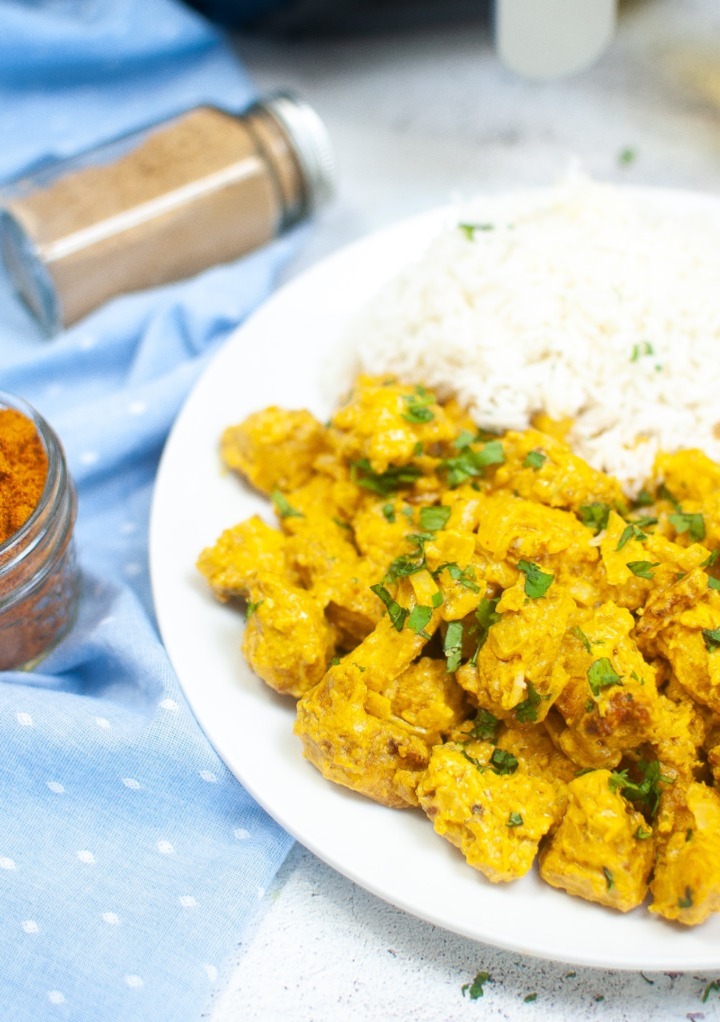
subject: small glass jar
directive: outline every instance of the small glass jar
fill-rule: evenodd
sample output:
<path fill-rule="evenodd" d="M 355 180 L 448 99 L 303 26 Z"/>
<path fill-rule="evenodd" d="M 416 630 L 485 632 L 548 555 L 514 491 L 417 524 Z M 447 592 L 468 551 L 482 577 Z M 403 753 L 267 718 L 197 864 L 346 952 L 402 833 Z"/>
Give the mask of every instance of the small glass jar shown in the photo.
<path fill-rule="evenodd" d="M 0 546 L 0 670 L 29 669 L 35 666 L 70 629 L 74 622 L 79 601 L 80 585 L 73 534 L 77 508 L 75 487 L 68 471 L 62 446 L 56 434 L 38 412 L 24 401 L 12 395 L 0 391 L 0 408 L 17 410 L 33 423 L 47 455 L 47 474 L 42 494 L 34 511 L 21 527 Z"/>
<path fill-rule="evenodd" d="M 59 161 L 3 187 L 0 193 L 0 253 L 11 283 L 49 336 L 70 325 L 112 297 L 188 278 L 211 266 L 231 261 L 265 244 L 307 217 L 333 194 L 335 178 L 334 154 L 322 121 L 305 101 L 283 92 L 255 103 L 241 115 L 203 105 L 65 161 Z"/>

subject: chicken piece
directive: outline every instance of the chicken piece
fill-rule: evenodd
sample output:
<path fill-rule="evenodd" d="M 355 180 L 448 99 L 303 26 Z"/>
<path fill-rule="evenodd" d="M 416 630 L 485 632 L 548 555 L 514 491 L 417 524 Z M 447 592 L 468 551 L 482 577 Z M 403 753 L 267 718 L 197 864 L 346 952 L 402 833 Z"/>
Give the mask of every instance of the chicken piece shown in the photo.
<path fill-rule="evenodd" d="M 366 461 L 371 473 L 383 474 L 392 466 L 405 466 L 414 459 L 419 444 L 425 451 L 429 446 L 454 438 L 457 428 L 455 422 L 437 402 L 436 398 L 422 387 L 416 387 L 400 384 L 392 377 L 380 377 L 360 376 L 356 381 L 348 402 L 335 413 L 332 419 L 331 439 L 339 452 L 351 462 Z"/>
<path fill-rule="evenodd" d="M 614 506 L 625 504 L 625 498 L 620 485 L 616 479 L 594 469 L 581 458 L 574 454 L 565 442 L 535 429 L 529 429 L 521 432 L 510 431 L 502 437 L 505 463 L 499 466 L 494 476 L 492 490 L 508 490 L 517 496 L 552 507 L 580 512 L 583 507 L 595 504 Z"/>
<path fill-rule="evenodd" d="M 374 501 L 360 508 L 352 519 L 352 528 L 356 545 L 362 556 L 383 570 L 401 553 L 410 549 L 411 545 L 406 538 L 410 534 L 419 532 L 416 508 L 396 497 L 388 497 L 387 500 Z"/>
<path fill-rule="evenodd" d="M 306 591 L 272 575 L 258 575 L 249 587 L 249 596 L 255 611 L 248 617 L 242 643 L 242 650 L 252 670 L 276 691 L 298 697 L 315 685 L 322 678 L 335 652 L 335 635 L 318 602 Z"/>
<path fill-rule="evenodd" d="M 669 919 L 688 925 L 696 925 L 703 922 L 711 914 L 720 910 L 720 796 L 712 789 L 701 783 L 693 782 L 683 789 L 679 786 L 663 796 L 656 829 L 659 834 L 658 851 L 651 888 L 653 898 L 650 911 Z"/>
<path fill-rule="evenodd" d="M 705 705 L 716 714 L 720 714 L 720 644 L 718 640 L 720 625 L 720 592 L 706 588 L 703 596 L 693 607 L 677 612 L 659 632 L 656 641 L 657 649 L 668 661 L 678 682 L 695 701 Z"/>
<path fill-rule="evenodd" d="M 504 727 L 497 743 L 499 747 L 510 752 L 520 760 L 524 768 L 531 776 L 553 778 L 566 784 L 577 775 L 577 765 L 557 748 L 550 737 L 546 721 L 539 725 L 531 727 L 517 727 L 511 725 Z M 561 785 L 558 790 L 562 797 L 561 810 L 565 807 L 565 788 Z"/>
<path fill-rule="evenodd" d="M 679 614 L 692 608 L 706 596 L 708 588 L 708 576 L 699 568 L 694 568 L 673 581 L 670 585 L 658 589 L 650 594 L 645 605 L 640 612 L 634 633 L 639 645 L 653 651 L 655 647 L 653 641 L 661 630 L 673 622 L 678 620 Z"/>
<path fill-rule="evenodd" d="M 495 560 L 506 560 L 515 566 L 522 560 L 541 565 L 545 571 L 552 573 L 556 582 L 565 588 L 578 603 L 591 604 L 597 601 L 597 590 L 594 578 L 594 568 L 599 558 L 597 549 L 591 544 L 592 534 L 573 514 L 516 497 L 503 492 L 487 496 L 480 493 L 477 508 L 477 542 L 479 551 Z"/>
<path fill-rule="evenodd" d="M 654 467 L 654 477 L 663 481 L 666 488 L 681 503 L 687 500 L 703 501 L 720 491 L 720 464 L 713 461 L 699 449 L 685 449 L 670 453 L 659 453 L 656 457 Z"/>
<path fill-rule="evenodd" d="M 416 803 L 414 785 L 429 759 L 429 747 L 421 729 L 394 715 L 392 701 L 385 693 L 420 653 L 427 639 L 409 627 L 397 632 L 388 616 L 384 616 L 370 635 L 340 662 L 331 666 L 321 681 L 298 701 L 295 733 L 301 738 L 305 757 L 327 778 L 391 807 L 402 808 Z M 412 602 L 412 588 L 405 579 L 398 589 L 398 600 L 406 607 Z M 439 625 L 439 613 L 435 611 L 423 630 L 430 637 Z"/>
<path fill-rule="evenodd" d="M 576 778 L 567 785 L 567 807 L 561 821 L 540 854 L 540 875 L 546 882 L 571 894 L 625 912 L 637 907 L 644 899 L 653 862 L 653 839 L 644 817 L 630 806 L 620 793 L 611 786 L 611 772 L 599 768 Z"/>
<path fill-rule="evenodd" d="M 569 680 L 555 704 L 568 726 L 564 731 L 554 726 L 553 736 L 563 751 L 581 767 L 614 767 L 619 763 L 623 752 L 637 747 L 652 738 L 658 700 L 654 667 L 645 661 L 630 635 L 635 623 L 630 612 L 609 602 L 592 611 L 584 610 L 564 638 L 562 663 Z"/>
<path fill-rule="evenodd" d="M 504 592 L 495 610 L 501 617 L 488 631 L 486 640 L 479 651 L 475 662 L 462 665 L 457 672 L 458 682 L 485 708 L 498 717 L 529 723 L 543 720 L 555 700 L 566 686 L 568 676 L 558 658 L 570 617 L 575 612 L 575 603 L 562 587 L 552 583 L 543 598 L 530 599 L 526 594 L 524 579 Z"/>
<path fill-rule="evenodd" d="M 249 415 L 242 423 L 226 428 L 221 439 L 221 458 L 227 466 L 245 478 L 257 489 L 268 495 L 275 490 L 291 491 L 305 484 L 311 478 L 314 460 L 327 449 L 326 430 L 307 410 L 287 411 L 273 406 Z"/>
<path fill-rule="evenodd" d="M 469 716 L 470 712 L 465 695 L 452 674 L 448 673 L 445 661 L 438 660 L 423 656 L 390 682 L 382 694 L 383 698 L 388 700 L 387 713 L 403 721 L 424 737 L 429 746 L 438 744 L 442 738 Z"/>
<path fill-rule="evenodd" d="M 695 779 L 702 766 L 700 751 L 705 738 L 706 728 L 705 723 L 694 702 L 687 698 L 680 700 L 672 700 L 662 693 L 653 712 L 652 734 L 650 740 L 655 756 L 674 774 L 687 783 Z"/>
<path fill-rule="evenodd" d="M 561 812 L 557 781 L 528 774 L 512 755 L 485 742 L 470 741 L 466 746 L 449 743 L 433 747 L 429 765 L 416 788 L 421 807 L 433 824 L 435 831 L 461 850 L 468 863 L 493 882 L 507 882 L 524 876 L 533 864 L 540 841 L 557 820 Z"/>
<path fill-rule="evenodd" d="M 257 577 L 258 573 L 265 575 L 271 574 L 290 582 L 285 557 L 285 538 L 282 533 L 266 524 L 259 516 L 254 516 L 240 524 L 223 531 L 213 547 L 204 548 L 197 561 L 198 570 L 205 576 L 215 595 L 222 602 L 235 597 L 246 597 L 250 583 Z"/>

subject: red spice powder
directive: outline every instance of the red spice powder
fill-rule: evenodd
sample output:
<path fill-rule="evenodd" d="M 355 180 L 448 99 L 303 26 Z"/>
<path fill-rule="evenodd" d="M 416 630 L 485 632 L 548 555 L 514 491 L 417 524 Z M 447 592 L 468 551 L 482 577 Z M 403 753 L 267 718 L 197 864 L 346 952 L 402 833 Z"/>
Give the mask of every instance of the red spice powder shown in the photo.
<path fill-rule="evenodd" d="M 48 465 L 46 452 L 36 428 L 31 420 L 15 409 L 0 409 L 0 544 L 4 543 L 19 530 L 37 507 L 46 481 Z"/>

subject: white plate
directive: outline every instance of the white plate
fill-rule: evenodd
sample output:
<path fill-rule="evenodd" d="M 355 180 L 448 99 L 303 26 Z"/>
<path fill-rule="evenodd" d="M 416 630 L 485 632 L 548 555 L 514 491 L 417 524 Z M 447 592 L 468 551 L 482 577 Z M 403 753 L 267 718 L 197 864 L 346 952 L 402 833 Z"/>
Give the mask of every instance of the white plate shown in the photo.
<path fill-rule="evenodd" d="M 686 970 L 720 968 L 720 918 L 689 930 L 664 923 L 642 908 L 624 916 L 555 891 L 532 874 L 513 885 L 492 885 L 466 864 L 458 852 L 436 834 L 420 812 L 389 810 L 326 781 L 302 757 L 299 740 L 293 735 L 294 703 L 271 692 L 246 666 L 239 650 L 243 625 L 241 614 L 214 601 L 194 565 L 201 549 L 213 543 L 222 530 L 256 512 L 273 521 L 266 504 L 221 470 L 216 448 L 222 428 L 265 406 L 308 407 L 323 420 L 330 411 L 319 381 L 320 369 L 354 312 L 402 265 L 414 257 L 449 214 L 438 210 L 373 235 L 337 253 L 281 289 L 234 334 L 205 371 L 178 418 L 165 449 L 157 481 L 150 532 L 151 571 L 157 612 L 164 643 L 195 716 L 225 763 L 267 812 L 316 855 L 369 891 L 423 919 L 474 939 L 512 950 L 575 964 L 626 969 Z M 655 191 L 657 202 L 706 209 L 717 218 L 720 204 L 710 197 Z"/>

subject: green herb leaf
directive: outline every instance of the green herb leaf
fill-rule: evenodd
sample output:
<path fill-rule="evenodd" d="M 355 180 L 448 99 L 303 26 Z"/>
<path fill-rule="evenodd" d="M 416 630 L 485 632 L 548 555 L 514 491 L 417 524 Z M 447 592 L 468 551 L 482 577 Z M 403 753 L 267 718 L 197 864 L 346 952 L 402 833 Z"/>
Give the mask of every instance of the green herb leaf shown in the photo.
<path fill-rule="evenodd" d="M 475 616 L 477 623 L 477 629 L 478 641 L 476 649 L 470 662 L 474 666 L 477 662 L 477 658 L 480 650 L 487 639 L 488 631 L 493 624 L 500 620 L 502 615 L 496 612 L 496 608 L 500 598 L 489 599 L 483 596 L 475 612 Z"/>
<path fill-rule="evenodd" d="M 403 488 L 412 485 L 422 473 L 419 466 L 409 464 L 404 466 L 392 467 L 381 473 L 374 472 L 368 459 L 364 458 L 351 463 L 351 479 L 359 486 L 384 496 Z"/>
<path fill-rule="evenodd" d="M 547 455 L 537 449 L 528 452 L 523 462 L 523 467 L 528 467 L 538 471 L 543 465 L 547 459 Z"/>
<path fill-rule="evenodd" d="M 706 647 L 710 651 L 717 650 L 720 646 L 720 627 L 713 629 L 703 629 L 702 632 Z"/>
<path fill-rule="evenodd" d="M 636 507 L 651 506 L 654 502 L 654 498 L 647 489 L 643 488 L 639 492 L 636 497 L 634 503 Z"/>
<path fill-rule="evenodd" d="M 443 650 L 447 660 L 447 671 L 451 673 L 457 670 L 460 665 L 462 652 L 463 632 L 463 625 L 461 621 L 453 621 L 448 624 L 443 643 Z"/>
<path fill-rule="evenodd" d="M 460 450 L 467 447 L 471 444 L 476 441 L 478 435 L 464 428 L 453 441 L 453 445 L 456 449 Z"/>
<path fill-rule="evenodd" d="M 436 402 L 435 396 L 419 385 L 413 394 L 402 396 L 407 405 L 406 410 L 402 413 L 402 417 L 414 424 L 426 423 L 433 420 L 436 416 L 428 406 Z"/>
<path fill-rule="evenodd" d="M 508 775 L 512 774 L 517 770 L 519 763 L 517 758 L 511 753 L 506 750 L 495 748 L 492 754 L 488 765 L 499 775 Z"/>
<path fill-rule="evenodd" d="M 640 760 L 636 768 L 641 776 L 640 782 L 629 779 L 628 770 L 612 771 L 608 783 L 612 791 L 620 790 L 621 794 L 628 800 L 636 803 L 649 814 L 652 819 L 658 808 L 661 791 L 660 784 L 674 784 L 674 778 L 662 774 L 659 760 L 649 761 Z"/>
<path fill-rule="evenodd" d="M 530 599 L 537 599 L 545 596 L 554 579 L 553 574 L 543 572 L 538 565 L 524 560 L 520 560 L 517 566 L 519 571 L 525 574 L 524 592 Z"/>
<path fill-rule="evenodd" d="M 500 440 L 492 440 L 485 443 L 483 447 L 477 450 L 468 445 L 462 448 L 457 456 L 440 461 L 439 468 L 447 473 L 447 483 L 450 488 L 455 488 L 467 480 L 482 475 L 485 467 L 495 464 L 501 464 L 506 460 Z"/>
<path fill-rule="evenodd" d="M 647 539 L 647 535 L 637 523 L 631 523 L 626 526 L 621 535 L 615 550 L 617 552 L 623 549 L 626 544 L 632 539 L 640 541 Z"/>
<path fill-rule="evenodd" d="M 574 626 L 570 629 L 570 633 L 580 641 L 588 654 L 592 653 L 590 641 L 584 632 L 580 628 L 579 626 Z"/>
<path fill-rule="evenodd" d="M 469 240 L 473 240 L 476 231 L 485 232 L 494 230 L 494 224 L 490 223 L 459 223 L 458 225 L 459 229 L 463 231 Z"/>
<path fill-rule="evenodd" d="M 720 590 L 720 579 L 710 576 L 708 576 L 708 589 Z"/>
<path fill-rule="evenodd" d="M 425 568 L 425 563 L 424 558 L 418 560 L 408 555 L 400 555 L 392 561 L 382 581 L 386 585 L 419 572 Z"/>
<path fill-rule="evenodd" d="M 611 890 L 614 885 L 614 879 L 612 873 L 607 867 L 603 866 L 603 872 L 605 877 L 608 890 Z"/>
<path fill-rule="evenodd" d="M 248 601 L 246 604 L 246 620 L 249 620 L 256 611 L 264 602 L 262 599 L 256 602 Z"/>
<path fill-rule="evenodd" d="M 304 517 L 302 513 L 291 506 L 285 497 L 279 490 L 275 489 L 271 495 L 271 499 L 275 507 L 280 518 L 299 517 Z"/>
<path fill-rule="evenodd" d="M 411 612 L 407 620 L 407 625 L 417 634 L 422 634 L 425 627 L 430 621 L 432 614 L 432 608 L 424 605 L 416 605 Z"/>
<path fill-rule="evenodd" d="M 689 908 L 693 906 L 693 898 L 691 888 L 686 886 L 684 896 L 678 899 L 677 904 L 679 908 L 684 909 Z"/>
<path fill-rule="evenodd" d="M 582 523 L 587 526 L 594 529 L 596 535 L 607 528 L 608 521 L 611 508 L 608 504 L 597 502 L 593 502 L 589 504 L 581 506 L 579 510 Z"/>
<path fill-rule="evenodd" d="M 463 570 L 455 562 L 448 562 L 439 566 L 433 574 L 437 577 L 442 571 L 446 570 L 452 579 L 471 591 L 476 593 L 480 591 L 480 588 L 475 581 L 475 573 L 474 568 L 470 565 Z"/>
<path fill-rule="evenodd" d="M 694 542 L 702 542 L 706 534 L 704 519 L 703 515 L 699 513 L 677 513 L 668 515 L 668 519 L 679 535 L 688 532 L 690 539 Z"/>
<path fill-rule="evenodd" d="M 672 504 L 676 512 L 680 514 L 682 513 L 682 509 L 680 503 L 663 482 L 658 489 L 658 497 Z"/>
<path fill-rule="evenodd" d="M 615 673 L 611 661 L 606 656 L 593 662 L 588 669 L 587 674 L 588 681 L 593 695 L 598 696 L 603 688 L 622 684 L 622 676 Z"/>
<path fill-rule="evenodd" d="M 391 596 L 385 587 L 381 584 L 377 584 L 369 587 L 375 594 L 380 598 L 387 608 L 388 614 L 393 625 L 397 631 L 402 631 L 404 625 L 409 613 L 408 610 L 400 606 Z"/>
<path fill-rule="evenodd" d="M 487 972 L 478 972 L 471 984 L 465 984 L 460 988 L 464 997 L 467 993 L 472 1001 L 484 996 L 484 985 L 492 980 L 490 976 Z"/>
<path fill-rule="evenodd" d="M 523 825 L 524 821 L 522 815 L 518 812 L 514 811 L 509 814 L 507 822 L 507 827 L 512 828 Z"/>
<path fill-rule="evenodd" d="M 393 503 L 386 503 L 382 508 L 382 512 L 387 521 L 392 524 L 396 522 L 396 515 Z"/>
<path fill-rule="evenodd" d="M 530 1003 L 534 1002 L 537 998 L 537 992 L 527 994 L 524 998 L 524 1003 Z"/>
<path fill-rule="evenodd" d="M 630 360 L 632 362 L 638 361 L 640 357 L 653 355 L 654 351 L 653 347 L 647 340 L 633 345 L 632 354 Z"/>
<path fill-rule="evenodd" d="M 651 581 L 654 577 L 653 569 L 659 566 L 660 562 L 650 562 L 646 560 L 635 561 L 627 562 L 627 566 L 635 576 Z"/>
<path fill-rule="evenodd" d="M 515 706 L 514 711 L 516 719 L 522 723 L 537 722 L 538 714 L 538 708 L 542 701 L 541 695 L 537 692 L 532 682 L 528 682 L 527 686 L 528 692 L 527 698 Z"/>
<path fill-rule="evenodd" d="M 634 837 L 638 840 L 647 840 L 652 837 L 652 831 L 642 829 L 642 826 L 638 826 L 638 827 L 634 833 Z"/>
<path fill-rule="evenodd" d="M 430 532 L 434 532 L 443 529 L 450 517 L 452 509 L 450 507 L 442 505 L 427 507 L 421 507 L 419 514 L 419 522 L 421 530 Z"/>
<path fill-rule="evenodd" d="M 701 999 L 702 1003 L 706 1003 L 709 998 L 711 993 L 716 992 L 720 992 L 720 980 L 713 980 L 706 986 Z M 683 907 L 688 907 L 686 906 L 680 906 Z"/>
<path fill-rule="evenodd" d="M 333 516 L 333 520 L 339 527 L 352 532 L 352 528 L 349 522 L 340 519 L 339 517 Z"/>
<path fill-rule="evenodd" d="M 717 560 L 720 555 L 720 550 L 717 549 L 712 551 L 708 557 L 701 563 L 700 567 L 713 567 Z"/>
<path fill-rule="evenodd" d="M 490 712 L 481 707 L 477 713 L 471 729 L 469 733 L 473 738 L 485 741 L 494 741 L 499 723 L 499 720 Z"/>

